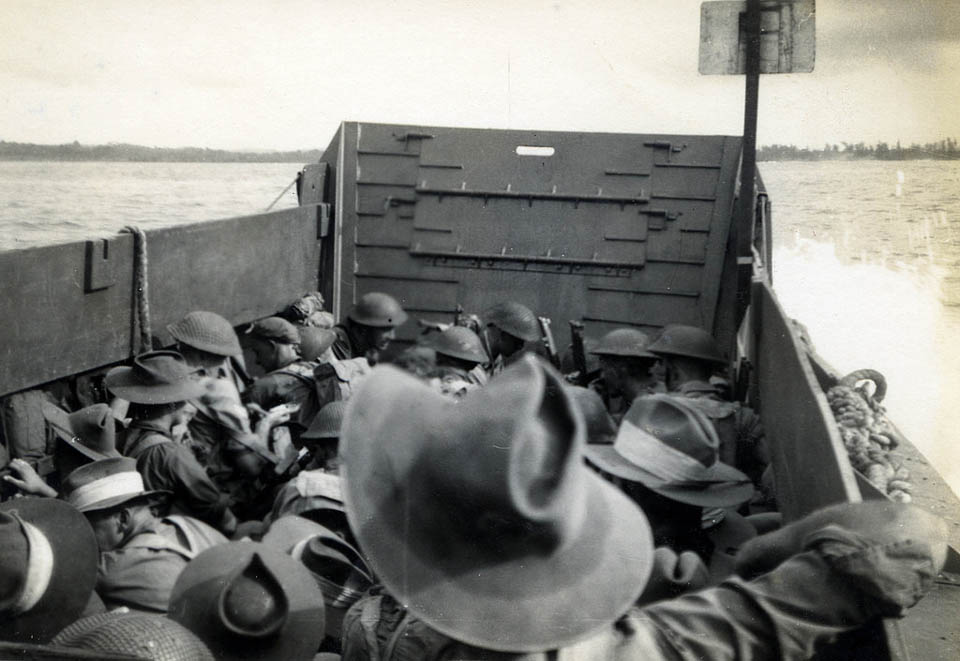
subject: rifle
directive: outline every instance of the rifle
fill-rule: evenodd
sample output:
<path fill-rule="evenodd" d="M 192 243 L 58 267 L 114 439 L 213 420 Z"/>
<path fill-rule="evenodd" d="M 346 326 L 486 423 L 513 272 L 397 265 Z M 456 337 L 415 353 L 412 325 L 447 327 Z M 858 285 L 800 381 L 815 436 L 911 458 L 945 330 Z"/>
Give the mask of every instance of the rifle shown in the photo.
<path fill-rule="evenodd" d="M 574 365 L 576 370 L 575 381 L 576 385 L 586 386 L 588 380 L 586 356 L 584 344 L 584 324 L 580 321 L 574 320 L 570 320 L 571 344 Z"/>
<path fill-rule="evenodd" d="M 551 320 L 546 317 L 537 317 L 541 332 L 541 341 L 550 361 L 557 369 L 561 368 L 560 360 L 551 330 Z"/>

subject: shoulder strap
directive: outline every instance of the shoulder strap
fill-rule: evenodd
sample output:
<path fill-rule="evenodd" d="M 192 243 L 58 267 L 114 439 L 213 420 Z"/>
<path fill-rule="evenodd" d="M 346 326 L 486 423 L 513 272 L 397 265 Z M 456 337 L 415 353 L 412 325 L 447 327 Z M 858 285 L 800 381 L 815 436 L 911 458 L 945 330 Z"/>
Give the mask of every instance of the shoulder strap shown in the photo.
<path fill-rule="evenodd" d="M 148 430 L 138 430 L 134 430 L 142 432 L 125 442 L 124 453 L 125 455 L 134 459 L 138 459 L 145 451 L 151 448 L 168 442 L 172 443 L 172 440 L 156 432 Z"/>

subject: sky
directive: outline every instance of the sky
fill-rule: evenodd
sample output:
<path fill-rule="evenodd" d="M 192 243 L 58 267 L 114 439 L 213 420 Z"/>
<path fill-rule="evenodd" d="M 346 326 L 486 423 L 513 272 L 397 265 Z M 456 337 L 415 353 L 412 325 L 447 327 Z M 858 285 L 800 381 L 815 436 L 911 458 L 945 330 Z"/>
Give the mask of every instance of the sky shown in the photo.
<path fill-rule="evenodd" d="M 541 0 L 275 1 L 2 0 L 0 14 L 0 139 L 20 142 L 89 144 L 123 142 L 165 147 L 192 146 L 227 149 L 305 149 L 326 147 L 341 120 L 356 120 L 433 125 L 657 133 L 742 134 L 743 77 L 704 76 L 697 73 L 700 2 L 687 0 Z M 818 0 L 815 72 L 762 77 L 758 142 L 820 147 L 825 143 L 928 142 L 960 135 L 960 8 L 951 0 Z"/>

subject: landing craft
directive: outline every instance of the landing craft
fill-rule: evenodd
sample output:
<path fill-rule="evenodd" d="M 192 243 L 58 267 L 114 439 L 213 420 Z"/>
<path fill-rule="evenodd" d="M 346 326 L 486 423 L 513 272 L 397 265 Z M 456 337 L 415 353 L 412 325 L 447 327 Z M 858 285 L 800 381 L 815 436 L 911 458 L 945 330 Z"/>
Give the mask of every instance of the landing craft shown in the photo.
<path fill-rule="evenodd" d="M 10 423 L 38 389 L 68 389 L 79 398 L 96 398 L 103 370 L 148 347 L 173 344 L 165 326 L 193 310 L 215 310 L 239 326 L 275 313 L 310 291 L 320 291 L 337 319 L 363 294 L 377 290 L 395 295 L 412 317 L 397 333 L 400 347 L 417 340 L 417 321 L 451 324 L 462 311 L 479 312 L 503 300 L 518 300 L 552 322 L 558 348 L 574 344 L 567 321 L 581 323 L 588 339 L 623 325 L 656 332 L 669 322 L 708 328 L 725 348 L 735 388 L 760 412 L 771 448 L 778 504 L 789 521 L 830 503 L 890 497 L 850 463 L 842 427 L 834 419 L 826 393 L 842 380 L 817 354 L 797 323 L 785 316 L 772 285 L 771 205 L 754 162 L 758 74 L 808 70 L 813 66 L 813 2 L 749 2 L 704 3 L 700 65 L 702 73 L 747 74 L 744 136 L 661 135 L 497 130 L 343 122 L 318 163 L 306 165 L 298 180 L 299 208 L 0 254 L 0 337 L 4 337 L 0 393 L 4 398 L 4 438 L 9 449 L 19 431 Z M 902 621 L 877 623 L 840 640 L 823 656 L 841 658 L 956 658 L 960 643 L 955 624 L 960 595 L 954 576 L 960 569 L 955 552 L 936 588 Z M 902 456 L 911 470 L 915 502 L 958 525 L 960 502 L 908 440 L 900 438 Z M 845 381 L 883 379 L 866 371 Z"/>

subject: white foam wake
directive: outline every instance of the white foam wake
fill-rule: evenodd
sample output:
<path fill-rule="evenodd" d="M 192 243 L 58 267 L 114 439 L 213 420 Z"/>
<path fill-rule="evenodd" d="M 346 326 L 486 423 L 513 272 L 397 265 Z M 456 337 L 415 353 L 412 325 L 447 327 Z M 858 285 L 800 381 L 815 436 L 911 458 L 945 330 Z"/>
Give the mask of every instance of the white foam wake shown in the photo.
<path fill-rule="evenodd" d="M 889 390 L 884 403 L 891 418 L 933 464 L 955 492 L 960 494 L 960 457 L 954 432 L 960 424 L 960 347 L 953 338 L 960 337 L 960 315 L 954 309 L 945 309 L 940 300 L 941 274 L 931 267 L 919 270 L 903 264 L 845 263 L 838 258 L 833 244 L 797 238 L 792 245 L 774 250 L 774 287 L 788 315 L 801 321 L 807 328 L 818 352 L 843 374 L 861 368 L 875 368 L 886 376 Z"/>

